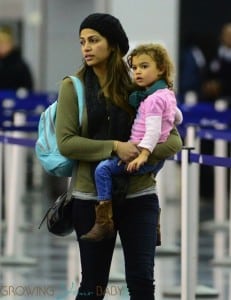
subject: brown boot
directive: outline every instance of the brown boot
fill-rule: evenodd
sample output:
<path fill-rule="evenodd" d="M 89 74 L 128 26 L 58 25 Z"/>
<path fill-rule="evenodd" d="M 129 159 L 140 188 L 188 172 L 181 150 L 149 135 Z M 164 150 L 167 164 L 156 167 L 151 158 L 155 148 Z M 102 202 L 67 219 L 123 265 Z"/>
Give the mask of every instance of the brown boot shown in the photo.
<path fill-rule="evenodd" d="M 159 207 L 158 220 L 157 229 L 157 233 L 156 246 L 160 246 L 161 244 L 161 237 L 160 222 L 160 216 L 161 210 Z"/>
<path fill-rule="evenodd" d="M 94 225 L 91 230 L 87 233 L 81 236 L 81 240 L 83 240 L 95 242 L 100 241 L 105 238 L 109 238 L 113 237 L 115 233 L 114 228 L 114 224 L 112 218 L 112 202 L 110 201 L 106 201 L 96 206 L 96 220 Z"/>

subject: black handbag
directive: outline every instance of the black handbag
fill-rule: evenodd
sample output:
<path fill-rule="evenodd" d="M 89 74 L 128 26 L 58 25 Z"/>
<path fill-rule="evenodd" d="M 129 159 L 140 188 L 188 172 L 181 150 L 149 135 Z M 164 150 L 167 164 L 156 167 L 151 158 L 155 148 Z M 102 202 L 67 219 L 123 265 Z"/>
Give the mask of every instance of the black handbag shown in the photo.
<path fill-rule="evenodd" d="M 54 203 L 47 211 L 40 224 L 39 227 L 40 228 L 45 220 L 46 220 L 47 226 L 48 231 L 53 234 L 62 237 L 66 236 L 72 233 L 74 229 L 72 214 L 73 210 L 73 199 L 72 197 L 73 185 L 75 181 L 76 177 L 77 168 L 75 167 L 73 170 L 73 175 L 70 182 L 68 190 L 59 196 Z"/>
<path fill-rule="evenodd" d="M 72 218 L 72 205 L 73 201 L 69 195 L 69 192 L 66 192 L 59 196 L 52 206 L 48 209 L 39 226 L 39 228 L 40 228 L 45 220 L 46 218 L 47 227 L 48 231 L 53 234 L 59 236 L 63 236 L 61 237 L 68 235 L 72 233 L 74 229 Z"/>

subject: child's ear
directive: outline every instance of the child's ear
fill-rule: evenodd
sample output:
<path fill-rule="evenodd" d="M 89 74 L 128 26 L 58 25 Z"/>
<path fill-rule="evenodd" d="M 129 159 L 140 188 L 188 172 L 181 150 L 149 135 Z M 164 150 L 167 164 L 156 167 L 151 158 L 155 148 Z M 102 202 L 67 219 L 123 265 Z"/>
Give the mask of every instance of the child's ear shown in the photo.
<path fill-rule="evenodd" d="M 159 71 L 158 76 L 159 79 L 161 79 L 164 73 L 164 71 Z"/>
<path fill-rule="evenodd" d="M 164 69 L 160 69 L 159 72 L 159 74 L 160 76 L 164 74 L 165 70 Z"/>

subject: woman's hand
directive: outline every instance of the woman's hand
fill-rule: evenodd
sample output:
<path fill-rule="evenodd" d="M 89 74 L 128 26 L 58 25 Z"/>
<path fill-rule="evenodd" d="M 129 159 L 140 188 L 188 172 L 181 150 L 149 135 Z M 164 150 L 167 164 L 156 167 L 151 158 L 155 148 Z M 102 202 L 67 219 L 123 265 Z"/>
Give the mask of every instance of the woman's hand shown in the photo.
<path fill-rule="evenodd" d="M 126 163 L 127 162 L 129 162 L 134 159 L 139 155 L 139 151 L 137 147 L 133 144 L 130 142 L 120 142 L 116 141 L 115 148 L 114 150 L 121 160 Z"/>

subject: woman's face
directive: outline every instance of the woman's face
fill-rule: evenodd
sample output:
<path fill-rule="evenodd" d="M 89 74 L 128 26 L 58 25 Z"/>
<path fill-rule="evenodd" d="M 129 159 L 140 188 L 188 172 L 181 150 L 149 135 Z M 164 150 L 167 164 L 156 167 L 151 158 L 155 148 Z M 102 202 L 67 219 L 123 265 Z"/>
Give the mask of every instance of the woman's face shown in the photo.
<path fill-rule="evenodd" d="M 107 39 L 101 35 L 96 31 L 95 30 L 86 28 L 87 29 L 83 29 L 80 33 L 80 42 L 82 54 L 85 61 L 88 66 L 96 67 L 98 68 L 105 67 L 109 57 L 112 51 L 112 49 L 109 45 Z"/>

